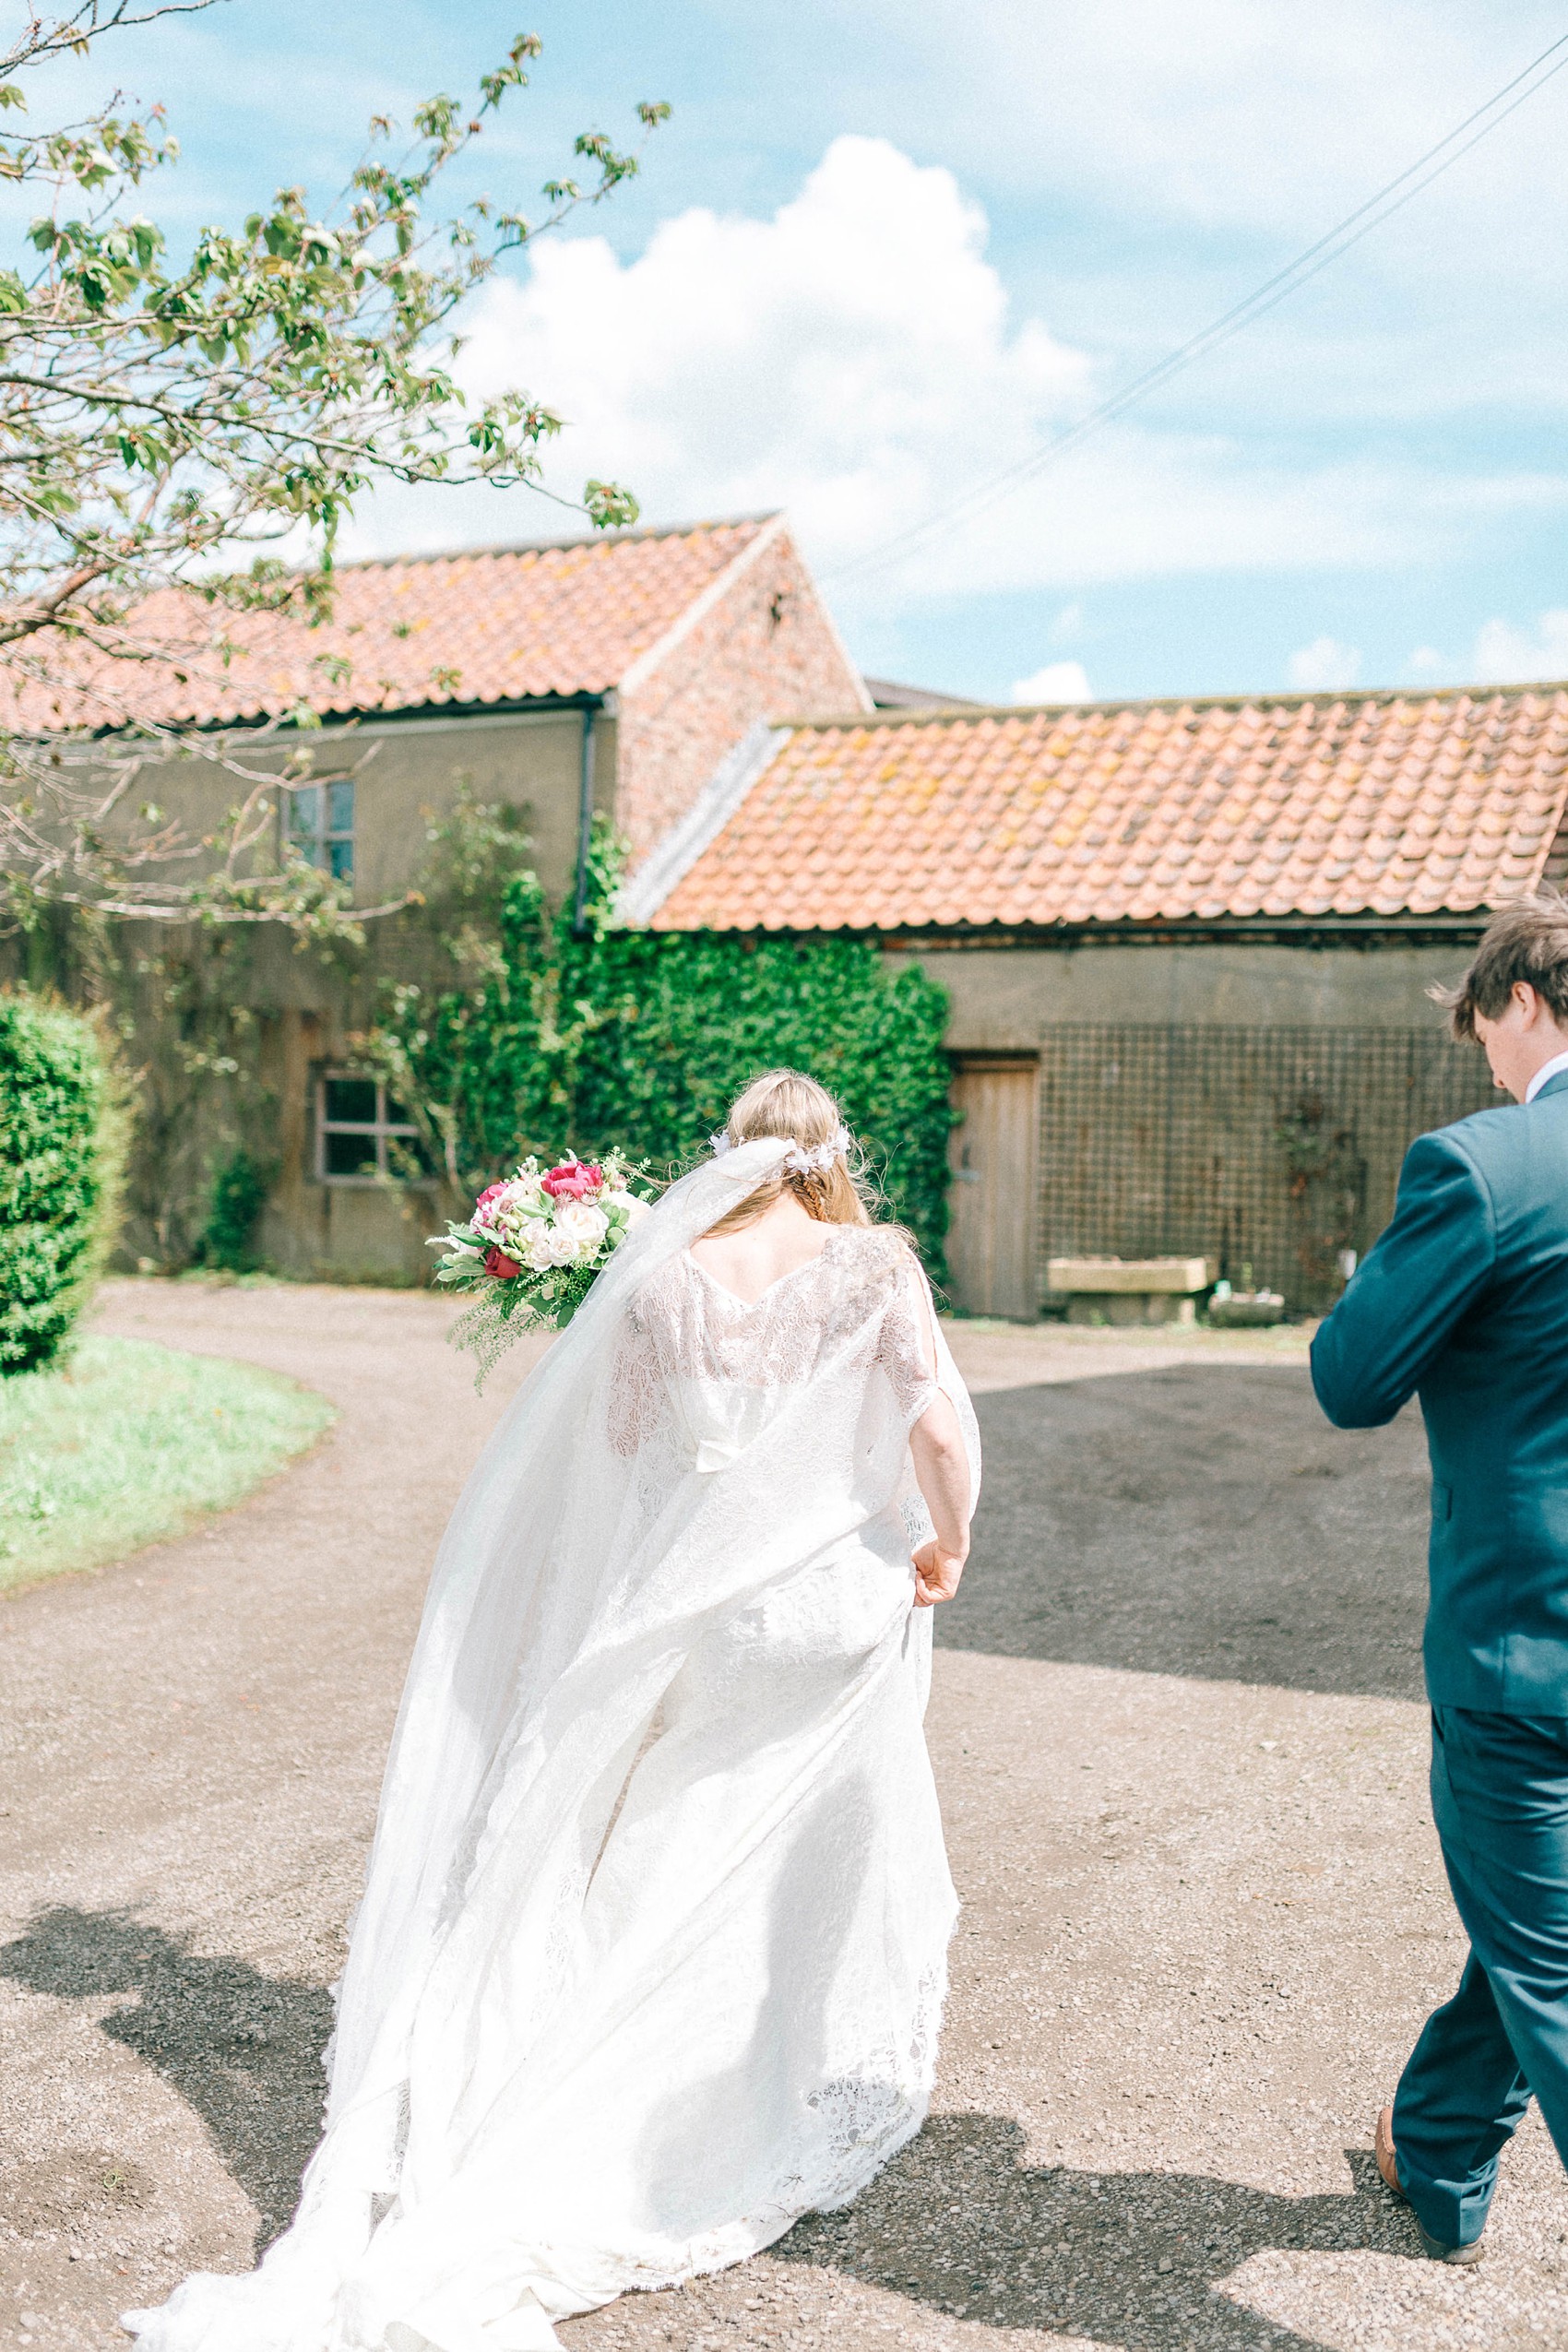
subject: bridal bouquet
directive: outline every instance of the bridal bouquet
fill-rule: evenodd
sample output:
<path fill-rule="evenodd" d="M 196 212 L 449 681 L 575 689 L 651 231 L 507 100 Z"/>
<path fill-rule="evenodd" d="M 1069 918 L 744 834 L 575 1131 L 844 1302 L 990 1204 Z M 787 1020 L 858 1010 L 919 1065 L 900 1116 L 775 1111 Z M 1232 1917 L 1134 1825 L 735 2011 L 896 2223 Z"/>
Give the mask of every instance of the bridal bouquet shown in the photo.
<path fill-rule="evenodd" d="M 473 1302 L 453 1329 L 452 1338 L 480 1358 L 480 1383 L 519 1331 L 533 1327 L 564 1328 L 583 1302 L 597 1275 L 647 1205 L 630 1187 L 640 1171 L 617 1152 L 587 1164 L 570 1153 L 548 1169 L 530 1157 L 510 1176 L 481 1192 L 466 1224 L 451 1224 L 427 1245 L 447 1253 L 435 1272 L 436 1285 L 467 1292 Z"/>

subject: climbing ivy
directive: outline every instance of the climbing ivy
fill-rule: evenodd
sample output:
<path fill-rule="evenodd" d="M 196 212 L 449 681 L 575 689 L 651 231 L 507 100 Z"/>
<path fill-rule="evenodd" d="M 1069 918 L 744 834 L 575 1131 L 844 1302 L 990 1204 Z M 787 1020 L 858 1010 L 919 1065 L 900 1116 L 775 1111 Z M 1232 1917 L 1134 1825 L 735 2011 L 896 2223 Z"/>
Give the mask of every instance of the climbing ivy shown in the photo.
<path fill-rule="evenodd" d="M 376 1027 L 356 1041 L 359 1060 L 385 1075 L 459 1194 L 493 1178 L 525 1154 L 571 1146 L 586 1157 L 618 1145 L 661 1174 L 674 1172 L 699 1154 L 736 1093 L 764 1068 L 785 1063 L 809 1072 L 833 1091 L 866 1152 L 889 1212 L 912 1229 L 934 1277 L 942 1277 L 946 1209 L 949 1072 L 942 1045 L 947 999 L 917 968 L 894 973 L 874 945 L 853 939 L 626 930 L 610 921 L 619 861 L 613 840 L 602 831 L 595 844 L 588 928 L 576 936 L 566 912 L 551 909 L 533 873 L 516 870 L 504 885 L 492 952 L 467 929 L 465 987 L 387 986 Z"/>

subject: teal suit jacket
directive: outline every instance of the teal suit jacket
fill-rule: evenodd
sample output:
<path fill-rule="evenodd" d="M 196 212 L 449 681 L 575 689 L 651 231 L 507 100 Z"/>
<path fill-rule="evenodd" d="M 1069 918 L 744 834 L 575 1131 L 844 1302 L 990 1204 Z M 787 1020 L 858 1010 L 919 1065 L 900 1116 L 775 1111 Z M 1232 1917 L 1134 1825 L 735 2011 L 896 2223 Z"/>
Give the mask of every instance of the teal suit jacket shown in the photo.
<path fill-rule="evenodd" d="M 1311 1372 L 1320 1405 L 1337 1427 L 1384 1425 L 1417 1393 L 1425 1421 L 1433 1479 L 1425 1673 L 1433 1704 L 1509 1714 L 1568 1716 L 1568 1071 L 1552 1077 L 1530 1104 L 1487 1111 L 1416 1140 L 1403 1163 L 1395 1216 L 1313 1341 Z"/>

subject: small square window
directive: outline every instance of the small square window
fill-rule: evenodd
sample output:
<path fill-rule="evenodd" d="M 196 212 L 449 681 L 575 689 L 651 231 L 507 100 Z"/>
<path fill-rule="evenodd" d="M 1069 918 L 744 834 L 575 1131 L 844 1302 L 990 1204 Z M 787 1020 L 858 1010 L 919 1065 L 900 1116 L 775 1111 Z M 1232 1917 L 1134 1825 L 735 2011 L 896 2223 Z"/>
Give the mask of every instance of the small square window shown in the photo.
<path fill-rule="evenodd" d="M 284 796 L 286 838 L 306 861 L 323 868 L 335 879 L 347 883 L 352 881 L 355 804 L 355 785 L 351 778 L 288 788 Z"/>
<path fill-rule="evenodd" d="M 392 1178 L 406 1182 L 430 1173 L 429 1158 L 414 1124 L 379 1080 L 347 1073 L 328 1073 L 319 1080 L 317 1098 L 317 1175 L 326 1182 L 363 1183 Z"/>
<path fill-rule="evenodd" d="M 332 1126 L 346 1124 L 374 1127 L 377 1122 L 378 1101 L 381 1090 L 374 1079 L 352 1077 L 329 1077 L 325 1080 L 325 1119 Z"/>
<path fill-rule="evenodd" d="M 346 1179 L 374 1178 L 377 1173 L 376 1142 L 374 1136 L 328 1129 L 324 1135 L 324 1175 L 328 1179 Z"/>

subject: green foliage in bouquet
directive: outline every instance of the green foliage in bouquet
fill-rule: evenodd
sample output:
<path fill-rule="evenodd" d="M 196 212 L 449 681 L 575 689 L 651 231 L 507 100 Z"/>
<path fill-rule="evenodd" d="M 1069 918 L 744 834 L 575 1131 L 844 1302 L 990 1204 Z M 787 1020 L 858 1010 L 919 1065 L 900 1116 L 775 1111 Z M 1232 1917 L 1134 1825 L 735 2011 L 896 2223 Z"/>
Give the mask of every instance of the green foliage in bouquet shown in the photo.
<path fill-rule="evenodd" d="M 482 954 L 466 938 L 470 987 L 424 991 L 407 985 L 389 990 L 381 1023 L 358 1043 L 362 1060 L 381 1071 L 422 1128 L 457 1191 L 476 1191 L 529 1153 L 547 1153 L 565 1143 L 588 1158 L 619 1146 L 652 1171 L 675 1173 L 696 1159 L 742 1087 L 768 1066 L 796 1065 L 831 1089 L 867 1156 L 889 1213 L 912 1229 L 934 1279 L 944 1277 L 950 1073 L 942 1045 L 947 998 L 915 967 L 895 973 L 874 945 L 858 940 L 619 930 L 610 921 L 621 859 L 607 827 L 596 836 L 589 926 L 581 937 L 547 902 L 536 876 L 517 860 L 502 889 L 493 952 Z"/>
<path fill-rule="evenodd" d="M 53 1001 L 20 992 L 0 992 L 0 1377 L 37 1370 L 55 1359 L 84 1305 L 114 1239 L 126 1125 L 115 1077 L 92 1023 Z"/>
<path fill-rule="evenodd" d="M 467 1220 L 451 1224 L 427 1245 L 446 1253 L 434 1276 L 437 1286 L 461 1290 L 471 1302 L 450 1336 L 478 1358 L 480 1386 L 515 1335 L 511 1326 L 563 1329 L 584 1302 L 599 1273 L 647 1206 L 641 1193 L 630 1188 L 642 1171 L 612 1150 L 598 1162 L 585 1162 L 570 1155 L 544 1168 L 533 1155 L 525 1158 L 515 1173 L 486 1187 Z"/>

